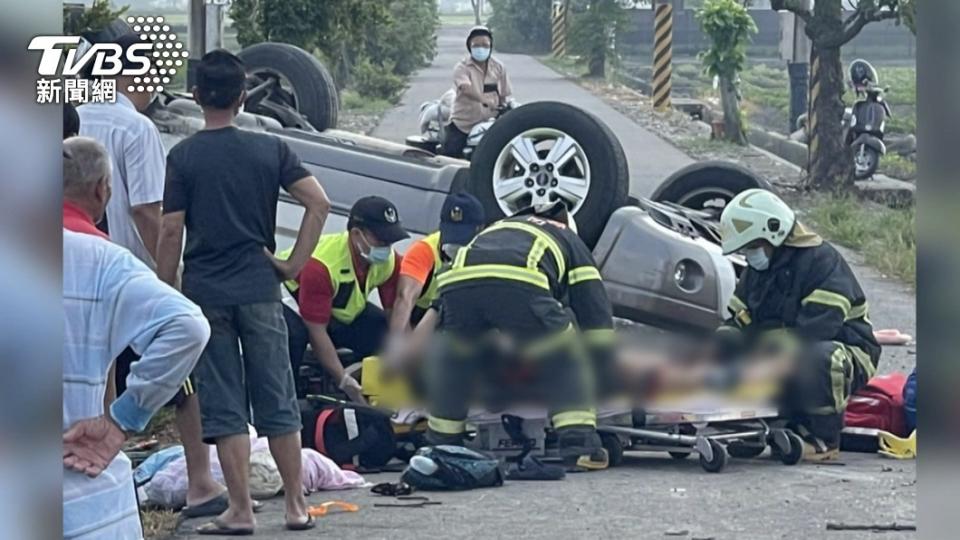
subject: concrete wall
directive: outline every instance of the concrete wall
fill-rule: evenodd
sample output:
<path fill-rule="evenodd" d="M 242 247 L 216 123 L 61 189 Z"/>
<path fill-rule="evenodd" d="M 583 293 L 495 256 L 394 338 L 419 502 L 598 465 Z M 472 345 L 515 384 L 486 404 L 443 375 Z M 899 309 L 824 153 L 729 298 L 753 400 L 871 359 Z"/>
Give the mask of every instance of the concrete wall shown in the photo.
<path fill-rule="evenodd" d="M 915 58 L 916 40 L 905 26 L 897 26 L 892 20 L 870 24 L 850 43 L 843 48 L 844 57 L 862 57 L 875 62 L 887 60 L 909 60 Z M 617 44 L 627 56 L 649 56 L 653 40 L 653 12 L 646 9 L 635 9 L 630 12 L 628 30 L 617 36 Z M 760 10 L 754 9 L 749 12 L 757 24 L 758 30 L 747 50 L 751 57 L 779 58 L 780 25 L 778 13 L 771 10 Z M 678 56 L 694 56 L 708 45 L 708 40 L 702 33 L 692 10 L 678 10 L 674 15 L 674 54 Z"/>

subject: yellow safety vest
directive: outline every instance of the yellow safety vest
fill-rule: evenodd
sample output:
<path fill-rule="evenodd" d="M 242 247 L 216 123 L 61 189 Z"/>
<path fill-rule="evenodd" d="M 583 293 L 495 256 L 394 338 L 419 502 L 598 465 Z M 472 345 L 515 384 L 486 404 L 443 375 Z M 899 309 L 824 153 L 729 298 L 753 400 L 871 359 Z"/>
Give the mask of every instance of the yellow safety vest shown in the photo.
<path fill-rule="evenodd" d="M 357 280 L 350 249 L 348 231 L 321 236 L 311 256 L 326 266 L 331 280 L 333 295 L 332 316 L 337 321 L 349 325 L 366 307 L 367 299 L 372 291 L 390 279 L 394 271 L 396 262 L 395 255 L 392 251 L 389 260 L 384 263 L 370 266 L 367 273 L 365 287 L 361 288 Z M 300 287 L 296 280 L 287 280 L 284 285 L 293 293 Z M 276 256 L 283 260 L 288 259 L 293 248 L 279 252 Z"/>
<path fill-rule="evenodd" d="M 434 266 L 432 274 L 428 278 L 425 287 L 416 303 L 416 306 L 428 310 L 438 295 L 438 291 L 437 276 L 441 268 L 442 264 L 440 253 L 440 232 L 438 231 L 421 240 L 430 246 L 434 256 Z"/>

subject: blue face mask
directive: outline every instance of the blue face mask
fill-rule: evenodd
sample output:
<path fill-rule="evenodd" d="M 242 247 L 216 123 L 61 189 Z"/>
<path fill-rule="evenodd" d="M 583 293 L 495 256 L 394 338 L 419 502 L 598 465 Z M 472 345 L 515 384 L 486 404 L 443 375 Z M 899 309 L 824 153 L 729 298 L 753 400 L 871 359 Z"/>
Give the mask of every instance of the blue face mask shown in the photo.
<path fill-rule="evenodd" d="M 769 266 L 769 258 L 763 248 L 758 247 L 745 250 L 745 257 L 749 266 L 755 270 L 760 271 L 766 270 Z"/>
<path fill-rule="evenodd" d="M 388 262 L 393 249 L 389 246 L 372 246 L 363 235 L 360 236 L 369 249 L 368 253 L 364 253 L 363 249 L 357 246 L 361 257 L 363 258 L 372 265 Z"/>
<path fill-rule="evenodd" d="M 473 47 L 470 52 L 473 59 L 479 62 L 483 62 L 489 59 L 491 53 L 491 49 L 486 47 Z"/>

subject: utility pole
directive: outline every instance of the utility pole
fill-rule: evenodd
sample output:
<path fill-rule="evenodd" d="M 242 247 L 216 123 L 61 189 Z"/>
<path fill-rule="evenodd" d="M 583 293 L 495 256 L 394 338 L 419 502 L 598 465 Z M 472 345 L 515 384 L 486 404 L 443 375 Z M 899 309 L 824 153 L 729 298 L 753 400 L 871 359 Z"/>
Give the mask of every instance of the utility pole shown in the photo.
<path fill-rule="evenodd" d="M 781 58 L 786 61 L 789 76 L 790 92 L 789 124 L 787 132 L 793 132 L 797 127 L 797 120 L 800 115 L 807 112 L 809 87 L 809 61 L 811 53 L 810 41 L 805 32 L 805 22 L 793 13 L 781 11 L 780 16 L 781 38 L 780 46 Z M 812 0 L 804 0 L 807 9 L 812 9 Z"/>
<path fill-rule="evenodd" d="M 195 69 L 202 56 L 208 52 L 223 47 L 222 37 L 224 13 L 230 0 L 190 0 L 188 24 L 188 47 L 189 55 L 187 63 L 187 90 L 191 89 L 195 83 Z"/>

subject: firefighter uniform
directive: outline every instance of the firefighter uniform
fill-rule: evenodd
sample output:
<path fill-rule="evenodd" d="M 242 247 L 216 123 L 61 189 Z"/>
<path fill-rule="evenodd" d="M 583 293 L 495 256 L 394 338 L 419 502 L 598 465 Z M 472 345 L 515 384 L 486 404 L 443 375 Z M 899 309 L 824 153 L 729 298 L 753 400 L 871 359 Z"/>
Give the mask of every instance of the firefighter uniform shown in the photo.
<path fill-rule="evenodd" d="M 849 396 L 864 385 L 875 373 L 881 349 L 873 335 L 865 295 L 849 266 L 835 248 L 797 224 L 793 232 L 783 245 L 774 251 L 767 269 L 760 271 L 748 267 L 742 275 L 728 308 L 730 318 L 717 330 L 722 342 L 735 343 L 740 351 L 762 346 L 773 336 L 786 334 L 797 340 L 798 370 L 785 391 L 781 413 L 795 422 L 795 429 L 809 441 L 811 435 L 829 447 L 836 447 L 843 424 L 842 416 Z"/>
<path fill-rule="evenodd" d="M 459 250 L 450 268 L 437 276 L 440 298 L 440 327 L 445 343 L 445 353 L 431 359 L 429 439 L 438 442 L 453 442 L 463 434 L 470 392 L 478 371 L 484 368 L 483 359 L 474 354 L 477 341 L 495 331 L 508 336 L 517 344 L 521 355 L 538 363 L 539 387 L 550 408 L 552 424 L 558 433 L 561 452 L 565 457 L 590 454 L 600 447 L 596 431 L 594 367 L 588 363 L 588 351 L 582 345 L 599 352 L 608 350 L 613 336 L 611 307 L 590 251 L 575 233 L 561 223 L 532 215 L 506 218 L 481 231 L 467 247 Z"/>

